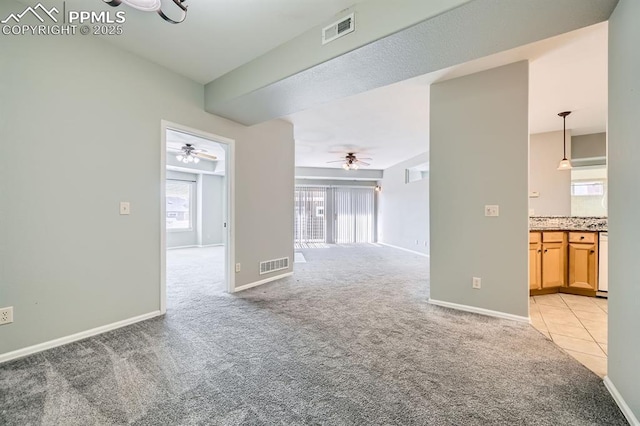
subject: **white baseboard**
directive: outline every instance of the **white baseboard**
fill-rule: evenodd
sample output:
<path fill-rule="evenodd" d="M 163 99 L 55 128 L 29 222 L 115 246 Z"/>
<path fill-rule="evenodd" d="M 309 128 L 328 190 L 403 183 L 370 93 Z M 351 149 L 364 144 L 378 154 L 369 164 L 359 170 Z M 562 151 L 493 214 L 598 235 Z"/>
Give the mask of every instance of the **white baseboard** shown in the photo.
<path fill-rule="evenodd" d="M 198 248 L 201 246 L 195 245 L 187 245 L 185 246 L 179 246 L 167 247 L 167 250 L 186 249 L 187 248 Z"/>
<path fill-rule="evenodd" d="M 617 389 L 609 377 L 610 376 L 605 376 L 604 381 L 605 386 L 624 415 L 631 426 L 640 426 L 640 422 Z"/>
<path fill-rule="evenodd" d="M 0 363 L 2 363 L 53 348 L 84 339 L 123 327 L 161 315 L 161 311 L 155 311 L 149 313 L 102 326 L 88 330 L 42 343 L 2 354 L 0 354 Z"/>
<path fill-rule="evenodd" d="M 234 293 L 238 292 L 264 284 L 277 280 L 288 277 L 293 275 L 293 271 L 288 273 L 282 274 L 251 283 L 235 288 Z"/>
<path fill-rule="evenodd" d="M 378 244 L 404 251 L 421 256 L 429 258 L 430 256 L 431 255 L 412 250 L 397 246 L 381 242 L 376 243 Z"/>
<path fill-rule="evenodd" d="M 463 311 L 494 317 L 522 322 L 530 323 L 530 318 L 506 313 L 472 306 L 464 305 L 448 302 L 432 299 L 430 297 L 428 303 L 439 306 Z"/>
<path fill-rule="evenodd" d="M 222 243 L 215 243 L 217 244 L 200 245 L 196 247 L 202 248 L 215 247 L 224 246 L 224 244 Z"/>

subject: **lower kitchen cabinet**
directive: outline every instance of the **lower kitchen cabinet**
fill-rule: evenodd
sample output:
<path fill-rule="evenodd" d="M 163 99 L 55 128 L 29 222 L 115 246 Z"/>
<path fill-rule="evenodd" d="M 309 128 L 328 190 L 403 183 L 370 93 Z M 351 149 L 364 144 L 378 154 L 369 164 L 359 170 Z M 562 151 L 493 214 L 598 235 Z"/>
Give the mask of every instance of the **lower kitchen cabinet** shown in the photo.
<path fill-rule="evenodd" d="M 529 241 L 529 285 L 531 294 L 539 294 L 559 292 L 567 292 L 594 296 L 597 288 L 598 270 L 598 232 L 581 232 L 547 231 L 541 232 L 531 231 Z"/>
<path fill-rule="evenodd" d="M 568 287 L 576 289 L 590 290 L 595 292 L 598 287 L 598 245 L 597 234 L 593 233 L 585 233 L 569 232 L 569 276 Z"/>

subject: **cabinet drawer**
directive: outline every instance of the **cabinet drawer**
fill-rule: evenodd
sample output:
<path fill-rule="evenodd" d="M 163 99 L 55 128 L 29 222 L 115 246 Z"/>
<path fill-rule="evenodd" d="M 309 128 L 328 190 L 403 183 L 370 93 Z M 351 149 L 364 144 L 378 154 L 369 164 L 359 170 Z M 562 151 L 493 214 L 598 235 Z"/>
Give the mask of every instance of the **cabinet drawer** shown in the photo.
<path fill-rule="evenodd" d="M 540 243 L 541 241 L 541 233 L 539 232 L 530 232 L 529 237 L 529 243 Z"/>
<path fill-rule="evenodd" d="M 575 243 L 596 243 L 596 237 L 597 233 L 591 232 L 569 232 L 569 241 Z"/>
<path fill-rule="evenodd" d="M 542 241 L 545 242 L 561 242 L 565 241 L 565 233 L 563 232 L 543 232 L 542 235 Z"/>

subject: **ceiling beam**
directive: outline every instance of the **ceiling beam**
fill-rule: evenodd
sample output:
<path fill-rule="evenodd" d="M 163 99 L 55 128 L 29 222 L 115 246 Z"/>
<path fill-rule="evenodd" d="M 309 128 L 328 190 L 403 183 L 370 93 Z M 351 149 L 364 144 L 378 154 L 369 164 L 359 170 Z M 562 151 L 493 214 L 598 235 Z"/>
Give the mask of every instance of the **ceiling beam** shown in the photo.
<path fill-rule="evenodd" d="M 318 29 L 314 30 L 315 42 L 308 33 L 206 85 L 205 90 L 205 110 L 247 125 L 251 125 L 293 113 L 341 98 L 449 67 L 607 20 L 619 0 L 475 0 L 467 2 L 450 0 L 449 5 L 462 4 L 457 7 L 427 18 L 408 28 L 398 27 L 399 31 L 380 39 L 359 40 L 360 46 L 340 54 L 341 48 L 329 55 L 323 53 Z M 370 15 L 356 10 L 356 34 L 367 29 L 366 25 L 383 20 L 384 16 Z M 407 7 L 402 13 L 410 12 L 419 3 L 431 3 L 422 1 L 404 0 Z M 353 36 L 349 34 L 336 42 L 341 42 Z M 387 15 L 393 15 L 393 10 L 387 10 Z M 385 2 L 396 6 L 396 2 Z M 446 2 L 439 2 L 443 8 Z M 321 61 L 327 55 L 330 59 Z"/>

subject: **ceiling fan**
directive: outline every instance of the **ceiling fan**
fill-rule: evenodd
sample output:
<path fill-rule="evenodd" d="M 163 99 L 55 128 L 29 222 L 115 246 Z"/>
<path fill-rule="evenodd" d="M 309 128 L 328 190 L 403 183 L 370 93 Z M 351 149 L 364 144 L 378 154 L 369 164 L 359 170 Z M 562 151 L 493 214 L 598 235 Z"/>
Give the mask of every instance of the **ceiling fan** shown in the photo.
<path fill-rule="evenodd" d="M 213 155 L 207 154 L 205 149 L 197 149 L 194 145 L 190 144 L 186 144 L 180 148 L 178 155 L 176 155 L 176 159 L 181 162 L 186 164 L 191 163 L 195 164 L 199 163 L 201 159 L 213 161 L 217 160 L 217 157 Z"/>
<path fill-rule="evenodd" d="M 326 162 L 329 163 L 336 163 L 343 162 L 342 168 L 346 170 L 358 170 L 360 165 L 365 166 L 369 166 L 370 164 L 361 160 L 372 160 L 372 158 L 357 158 L 356 153 L 352 152 L 348 152 L 344 159 L 333 161 Z"/>

